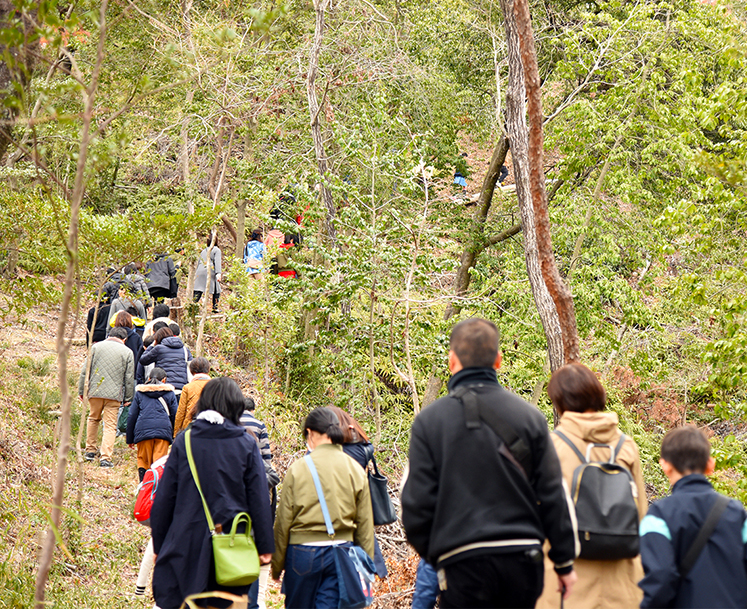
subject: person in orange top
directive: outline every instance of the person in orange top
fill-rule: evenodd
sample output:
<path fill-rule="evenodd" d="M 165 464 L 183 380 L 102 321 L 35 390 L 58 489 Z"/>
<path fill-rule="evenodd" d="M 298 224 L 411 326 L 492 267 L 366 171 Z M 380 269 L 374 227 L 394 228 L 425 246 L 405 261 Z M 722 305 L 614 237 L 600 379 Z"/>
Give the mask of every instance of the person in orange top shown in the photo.
<path fill-rule="evenodd" d="M 210 369 L 210 365 L 207 359 L 203 357 L 197 357 L 190 362 L 189 369 L 193 376 L 191 381 L 183 386 L 178 408 L 174 424 L 173 434 L 175 438 L 179 432 L 184 430 L 192 421 L 194 409 L 205 385 L 210 379 L 209 373 Z"/>

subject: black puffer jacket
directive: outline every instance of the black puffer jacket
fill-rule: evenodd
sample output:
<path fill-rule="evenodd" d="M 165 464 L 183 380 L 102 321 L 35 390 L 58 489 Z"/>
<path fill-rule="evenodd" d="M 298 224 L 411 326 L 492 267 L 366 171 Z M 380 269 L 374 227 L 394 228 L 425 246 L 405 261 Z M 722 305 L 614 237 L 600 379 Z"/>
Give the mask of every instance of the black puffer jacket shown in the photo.
<path fill-rule="evenodd" d="M 152 439 L 162 439 L 171 443 L 173 435 L 173 425 L 178 405 L 174 391 L 174 387 L 170 384 L 154 382 L 146 385 L 138 385 L 130 408 L 127 425 L 126 438 L 127 444 L 133 444 Z M 163 398 L 168 410 L 164 406 L 158 398 Z"/>
<path fill-rule="evenodd" d="M 412 426 L 409 453 L 409 474 L 402 493 L 402 520 L 408 540 L 419 554 L 435 565 L 440 557 L 470 544 L 498 542 L 520 550 L 522 541 L 528 546 L 541 544 L 547 537 L 552 545 L 549 555 L 559 573 L 570 572 L 576 553 L 576 537 L 569 510 L 569 499 L 563 485 L 559 461 L 550 437 L 547 420 L 539 410 L 498 384 L 495 370 L 487 368 L 467 368 L 455 374 L 449 383 L 450 393 L 462 385 L 474 385 L 484 404 L 494 405 L 528 447 L 531 455 L 531 472 L 529 481 L 517 467 L 499 452 L 499 442 L 495 433 L 483 422 L 476 428 L 467 428 L 464 408 L 461 401 L 449 394 L 430 405 L 416 417 Z M 482 547 L 470 553 L 502 551 Z"/>
<path fill-rule="evenodd" d="M 187 370 L 188 364 L 193 358 L 189 348 L 185 347 L 180 337 L 167 337 L 158 345 L 152 345 L 141 355 L 140 362 L 144 366 L 152 364 L 165 370 L 168 382 L 173 385 L 176 390 L 181 391 L 182 387 L 188 382 L 188 374 Z"/>

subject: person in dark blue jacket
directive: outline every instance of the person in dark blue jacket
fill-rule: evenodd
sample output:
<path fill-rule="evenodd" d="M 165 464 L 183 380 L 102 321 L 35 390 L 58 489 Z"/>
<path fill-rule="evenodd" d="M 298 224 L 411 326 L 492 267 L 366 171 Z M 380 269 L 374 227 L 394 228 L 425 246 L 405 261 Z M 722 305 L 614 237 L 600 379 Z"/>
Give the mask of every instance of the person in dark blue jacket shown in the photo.
<path fill-rule="evenodd" d="M 174 420 L 178 407 L 173 385 L 167 383 L 167 373 L 161 368 L 156 367 L 151 371 L 148 384 L 137 386 L 128 416 L 126 436 L 126 442 L 132 449 L 137 445 L 137 460 L 139 476 L 141 483 L 146 472 L 155 461 L 168 454 L 168 450 L 172 440 Z"/>
<path fill-rule="evenodd" d="M 640 525 L 641 543 L 641 555 L 645 576 L 639 584 L 644 593 L 641 608 L 742 608 L 747 607 L 747 514 L 737 499 L 728 501 L 713 531 L 688 572 L 682 573 L 682 564 L 709 515 L 721 496 L 715 492 L 705 476 L 713 473 L 715 464 L 710 454 L 710 444 L 704 433 L 692 425 L 671 430 L 662 441 L 660 464 L 672 487 L 672 495 L 652 504 Z"/>
<path fill-rule="evenodd" d="M 171 328 L 163 327 L 154 334 L 154 343 L 141 355 L 140 362 L 145 366 L 152 364 L 165 370 L 170 382 L 174 386 L 176 395 L 181 394 L 182 387 L 189 382 L 188 371 L 188 364 L 193 359 L 190 349 L 184 345 L 181 338 L 174 336 Z"/>
<path fill-rule="evenodd" d="M 197 406 L 198 413 L 190 429 L 192 452 L 202 489 L 214 522 L 221 523 L 224 531 L 230 531 L 234 516 L 241 512 L 247 512 L 251 518 L 253 533 L 261 565 L 269 563 L 274 549 L 273 530 L 265 471 L 258 445 L 238 422 L 244 407 L 244 398 L 238 385 L 231 379 L 223 377 L 210 380 L 205 386 Z M 188 463 L 185 445 L 185 433 L 181 433 L 175 439 L 152 506 L 151 523 L 154 551 L 157 556 L 153 578 L 153 592 L 156 604 L 162 609 L 175 609 L 181 607 L 186 597 L 206 591 L 224 591 L 241 596 L 246 596 L 249 586 L 231 587 L 219 586 L 215 580 L 211 536 L 203 506 Z M 232 602 L 212 598 L 195 601 L 199 605 L 223 609 Z"/>

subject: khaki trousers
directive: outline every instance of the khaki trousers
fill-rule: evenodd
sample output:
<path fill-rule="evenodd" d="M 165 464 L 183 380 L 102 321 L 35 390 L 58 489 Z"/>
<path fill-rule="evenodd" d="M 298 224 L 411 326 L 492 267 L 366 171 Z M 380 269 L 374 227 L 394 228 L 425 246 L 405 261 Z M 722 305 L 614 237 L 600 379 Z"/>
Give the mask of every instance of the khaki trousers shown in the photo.
<path fill-rule="evenodd" d="M 87 437 L 86 452 L 97 452 L 97 444 L 99 425 L 103 417 L 104 427 L 101 448 L 101 459 L 112 461 L 113 449 L 116 438 L 117 424 L 117 418 L 120 402 L 116 400 L 94 397 L 89 399 L 90 411 L 87 422 Z"/>
<path fill-rule="evenodd" d="M 137 443 L 137 464 L 138 468 L 149 469 L 153 463 L 162 457 L 168 454 L 170 443 L 162 439 L 150 439 Z"/>

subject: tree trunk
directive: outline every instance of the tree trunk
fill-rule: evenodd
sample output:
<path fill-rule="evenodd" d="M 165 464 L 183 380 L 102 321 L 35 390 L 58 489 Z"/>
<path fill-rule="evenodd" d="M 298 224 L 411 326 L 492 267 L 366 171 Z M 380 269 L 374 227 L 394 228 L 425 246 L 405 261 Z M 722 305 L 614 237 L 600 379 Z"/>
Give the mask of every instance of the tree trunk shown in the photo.
<path fill-rule="evenodd" d="M 336 210 L 332 194 L 326 183 L 328 178 L 329 169 L 326 152 L 324 146 L 319 117 L 321 110 L 315 88 L 324 33 L 325 23 L 325 12 L 330 0 L 314 0 L 314 7 L 316 15 L 314 38 L 310 56 L 307 81 L 307 93 L 308 103 L 311 120 L 310 124 L 316 159 L 320 175 L 320 182 L 321 198 L 326 212 L 325 221 L 325 234 L 331 245 L 336 244 L 336 233 L 334 225 Z"/>
<path fill-rule="evenodd" d="M 244 246 L 246 239 L 246 219 L 247 199 L 240 199 L 237 204 L 237 220 L 236 233 L 237 235 L 235 253 L 237 258 L 243 259 L 244 250 Z"/>
<path fill-rule="evenodd" d="M 507 126 L 510 140 L 516 188 L 523 228 L 525 257 L 530 284 L 546 337 L 551 370 L 555 370 L 564 364 L 563 345 L 560 323 L 554 302 L 548 290 L 542 275 L 536 237 L 535 214 L 531 199 L 528 152 L 528 129 L 526 119 L 524 78 L 519 47 L 519 40 L 513 8 L 513 0 L 501 0 L 501 6 L 504 16 L 507 40 L 509 75 L 506 104 Z"/>
<path fill-rule="evenodd" d="M 563 353 L 563 363 L 575 362 L 580 360 L 579 342 L 574 305 L 571 291 L 559 273 L 552 248 L 549 217 L 543 165 L 543 118 L 541 98 L 541 84 L 530 14 L 527 0 L 513 0 L 513 14 L 517 36 L 512 38 L 515 46 L 517 37 L 520 54 L 520 64 L 523 68 L 529 124 L 527 143 L 527 166 L 529 197 L 533 210 L 535 226 L 537 252 L 539 259 L 542 277 L 554 303 L 560 328 Z M 556 370 L 551 357 L 551 369 Z M 529 232 L 526 226 L 525 235 Z"/>
<path fill-rule="evenodd" d="M 91 129 L 94 110 L 94 102 L 105 52 L 107 0 L 102 0 L 100 7 L 99 20 L 100 29 L 96 59 L 93 69 L 89 86 L 83 91 L 84 103 L 80 144 L 74 186 L 70 203 L 70 217 L 66 247 L 67 262 L 63 295 L 58 320 L 56 338 L 56 348 L 58 360 L 58 383 L 60 391 L 61 417 L 56 473 L 54 480 L 50 524 L 40 553 L 39 564 L 35 585 L 35 609 L 45 609 L 45 589 L 52 563 L 57 531 L 59 531 L 64 497 L 65 475 L 70 444 L 71 418 L 71 399 L 68 382 L 68 358 L 70 343 L 66 338 L 67 319 L 69 314 L 78 259 L 78 240 L 80 209 L 86 185 L 86 163 L 92 134 Z"/>
<path fill-rule="evenodd" d="M 11 133 L 18 113 L 15 104 L 2 104 L 7 96 L 14 95 L 12 87 L 16 84 L 24 86 L 29 82 L 33 65 L 33 57 L 38 48 L 38 42 L 30 42 L 33 31 L 33 18 L 25 12 L 21 18 L 25 42 L 19 46 L 10 46 L 0 45 L 0 57 L 8 55 L 12 58 L 10 62 L 0 59 L 0 117 L 3 123 L 0 127 L 0 160 L 4 157 L 7 150 L 13 139 Z M 14 0 L 0 0 L 0 28 L 9 28 L 16 15 L 18 9 Z"/>

